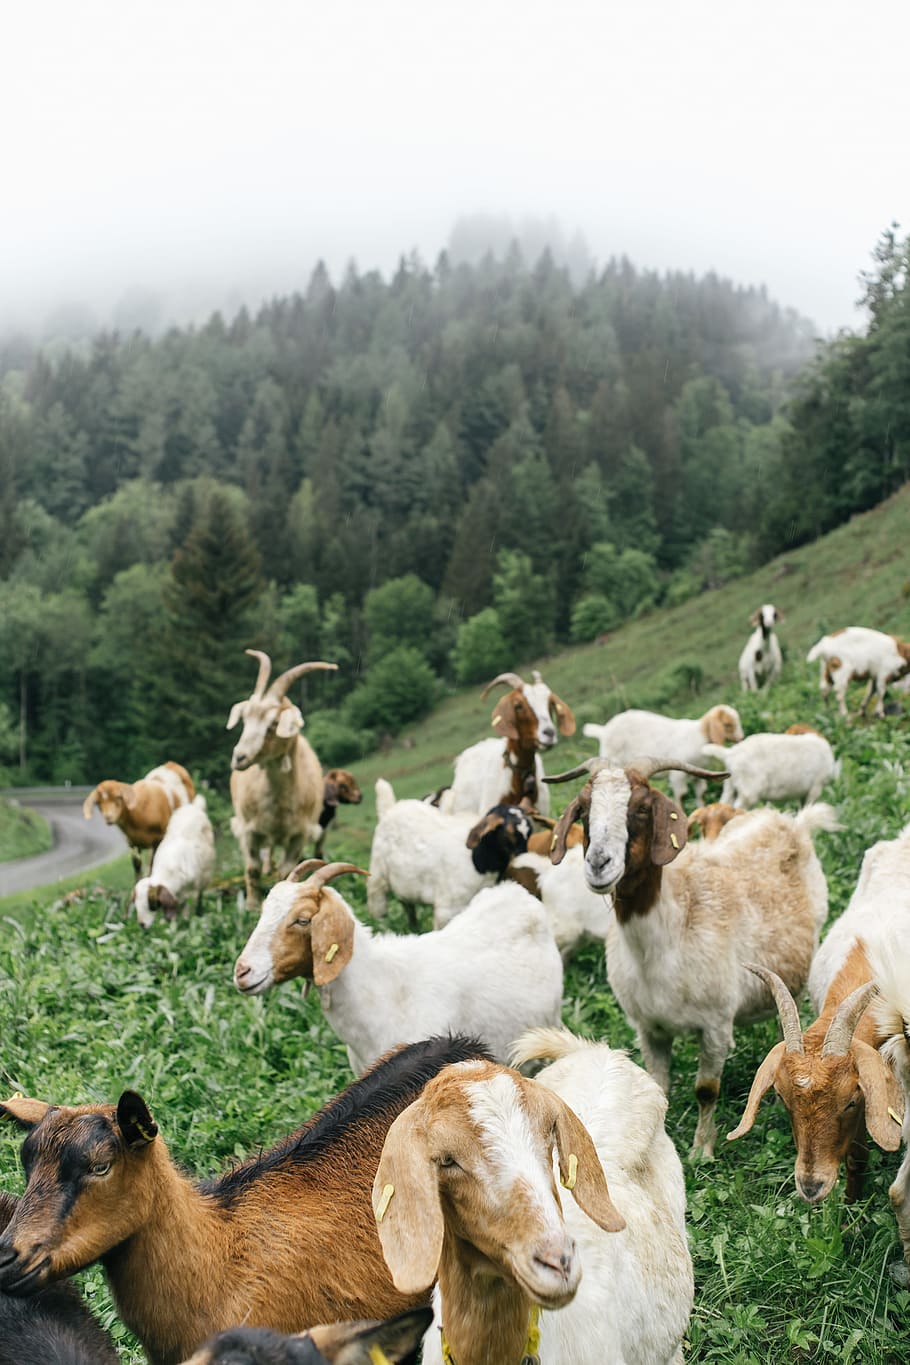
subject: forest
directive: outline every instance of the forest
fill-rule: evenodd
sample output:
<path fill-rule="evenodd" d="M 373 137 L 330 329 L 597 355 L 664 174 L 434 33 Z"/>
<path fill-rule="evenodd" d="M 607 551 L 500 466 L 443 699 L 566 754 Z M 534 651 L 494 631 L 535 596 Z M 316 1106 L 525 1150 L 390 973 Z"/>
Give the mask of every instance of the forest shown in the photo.
<path fill-rule="evenodd" d="M 593 640 L 657 603 L 676 603 L 726 582 L 875 505 L 910 476 L 910 242 L 894 226 L 883 234 L 860 281 L 866 328 L 820 344 L 807 322 L 755 290 L 715 277 L 648 273 L 619 258 L 578 283 L 547 254 L 526 263 L 517 248 L 470 265 L 403 257 L 392 279 L 350 268 L 337 284 L 320 265 L 301 294 L 160 336 L 101 334 L 88 346 L 0 341 L 0 763 L 5 781 L 94 781 L 105 775 L 130 777 L 169 756 L 224 785 L 231 741 L 223 730 L 231 704 L 248 693 L 256 673 L 243 648 L 265 648 L 281 668 L 308 657 L 335 661 L 339 672 L 308 677 L 300 685 L 309 737 L 326 763 L 353 759 L 428 710 L 448 686 L 476 681 L 568 642 Z"/>

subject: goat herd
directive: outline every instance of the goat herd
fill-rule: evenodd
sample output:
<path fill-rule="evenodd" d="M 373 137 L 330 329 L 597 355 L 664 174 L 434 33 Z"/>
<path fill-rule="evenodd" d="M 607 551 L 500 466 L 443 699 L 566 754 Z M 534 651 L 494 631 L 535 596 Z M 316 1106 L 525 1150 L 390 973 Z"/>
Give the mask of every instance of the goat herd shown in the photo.
<path fill-rule="evenodd" d="M 829 902 L 812 835 L 837 828 L 833 810 L 816 799 L 839 769 L 827 740 L 806 725 L 745 739 L 735 708 L 717 705 L 696 721 L 626 710 L 602 726 L 585 726 L 600 752 L 569 772 L 545 778 L 540 755 L 576 730 L 572 709 L 541 680 L 503 673 L 485 688 L 505 687 L 491 715 L 496 734 L 458 756 L 452 786 L 424 801 L 402 800 L 380 779 L 367 897 L 371 915 L 384 915 L 387 895 L 433 906 L 432 932 L 373 934 L 332 883 L 362 868 L 302 856 L 311 842 L 319 853 L 337 803 L 361 799 L 351 774 L 321 771 L 288 688 L 317 662 L 297 665 L 269 684 L 269 656 L 250 650 L 260 665 L 253 695 L 233 707 L 227 726 L 244 725 L 232 758 L 233 830 L 243 853 L 247 903 L 261 914 L 233 970 L 237 989 L 253 995 L 295 976 L 313 985 L 358 1078 L 295 1134 L 215 1180 L 192 1182 L 174 1164 L 145 1100 L 126 1090 L 115 1105 L 62 1106 L 16 1095 L 0 1111 L 22 1129 L 26 1193 L 0 1201 L 0 1360 L 116 1362 L 116 1354 L 63 1278 L 100 1259 L 122 1316 L 155 1365 L 338 1361 L 351 1365 L 422 1359 L 430 1365 L 665 1365 L 679 1361 L 694 1297 L 682 1163 L 664 1127 L 673 1035 L 693 1030 L 700 1038 L 694 1154 L 710 1158 L 716 1142 L 714 1111 L 735 1025 L 778 1012 L 784 1036 L 759 1066 L 735 1140 L 753 1127 L 762 1095 L 773 1085 L 792 1117 L 798 1194 L 812 1204 L 827 1196 L 845 1160 L 848 1198 L 861 1194 L 868 1135 L 888 1151 L 910 1138 L 910 833 L 867 849 L 851 903 L 818 948 Z M 84 805 L 122 828 L 135 853 L 152 848 L 150 869 L 133 890 L 141 924 L 200 895 L 212 877 L 215 845 L 205 807 L 185 769 L 168 762 L 134 784 L 102 781 Z M 587 936 L 605 940 L 608 984 L 636 1032 L 646 1071 L 604 1043 L 583 1040 L 560 1027 L 564 960 Z M 864 676 L 881 715 L 887 686 L 910 670 L 910 648 L 890 635 L 854 626 L 821 639 L 809 653 L 843 712 L 848 681 Z M 739 663 L 744 690 L 773 683 L 782 666 L 774 606 L 764 605 Z M 910 1266 L 910 1161 L 905 1160 L 890 1191 L 906 1260 Z M 690 779 L 699 804 L 709 781 L 724 780 L 721 802 L 683 812 Z M 549 783 L 575 783 L 561 817 L 549 819 Z M 817 1020 L 803 1032 L 795 1000 L 807 982 Z M 796 799 L 803 808 L 787 813 L 758 802 Z M 262 878 L 279 876 L 260 905 Z M 672 797 L 650 781 L 666 772 Z"/>

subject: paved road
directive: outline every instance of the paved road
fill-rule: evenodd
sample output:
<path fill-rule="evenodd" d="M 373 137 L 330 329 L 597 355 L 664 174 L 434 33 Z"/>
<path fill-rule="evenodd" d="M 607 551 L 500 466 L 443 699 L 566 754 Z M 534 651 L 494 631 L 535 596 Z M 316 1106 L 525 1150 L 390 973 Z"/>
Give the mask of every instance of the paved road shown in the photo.
<path fill-rule="evenodd" d="M 42 854 L 0 863 L 0 896 L 40 887 L 108 862 L 127 850 L 126 841 L 118 828 L 107 826 L 96 808 L 89 822 L 84 819 L 81 807 L 89 788 L 12 790 L 2 793 L 39 812 L 50 824 L 54 840 L 52 850 Z"/>

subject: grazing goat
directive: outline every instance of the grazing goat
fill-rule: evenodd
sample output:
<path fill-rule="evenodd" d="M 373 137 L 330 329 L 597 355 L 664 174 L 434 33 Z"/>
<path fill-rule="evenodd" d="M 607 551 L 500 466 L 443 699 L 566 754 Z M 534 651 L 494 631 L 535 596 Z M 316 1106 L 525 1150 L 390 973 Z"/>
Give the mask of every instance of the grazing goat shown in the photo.
<path fill-rule="evenodd" d="M 463 751 L 455 760 L 453 785 L 441 796 L 440 807 L 446 813 L 472 812 L 480 813 L 501 802 L 518 803 L 525 797 L 545 815 L 549 813 L 549 792 L 542 786 L 543 768 L 539 754 L 557 744 L 558 733 L 566 737 L 575 733 L 576 723 L 572 711 L 549 687 L 535 669 L 530 684 L 514 673 L 503 673 L 486 685 L 481 694 L 482 699 L 495 687 L 506 684 L 510 689 L 494 707 L 491 724 L 502 738 L 483 740 Z"/>
<path fill-rule="evenodd" d="M 304 976 L 316 985 L 329 1025 L 346 1045 L 352 1070 L 359 1073 L 390 1046 L 449 1029 L 485 1039 L 494 1057 L 503 1058 L 516 1035 L 531 1025 L 557 1022 L 562 1001 L 562 963 L 540 902 L 510 882 L 480 892 L 444 929 L 421 935 L 373 935 L 328 881 L 346 872 L 361 872 L 354 865 L 307 860 L 294 874 L 313 874 L 302 884 L 291 878 L 275 885 L 265 900 L 258 923 L 235 966 L 234 983 L 243 994 L 257 994 L 293 977 Z"/>
<path fill-rule="evenodd" d="M 874 1000 L 869 1012 L 873 1017 L 879 1044 L 879 1054 L 896 1075 L 902 1094 L 902 1106 L 889 1106 L 889 1117 L 894 1121 L 902 1111 L 901 1134 L 904 1152 L 900 1168 L 889 1190 L 889 1198 L 895 1215 L 903 1253 L 903 1264 L 898 1268 L 892 1267 L 892 1273 L 905 1288 L 910 1284 L 910 1041 L 910 991 L 907 986 L 910 973 L 910 887 L 906 880 L 900 894 L 904 913 L 903 921 L 891 936 L 885 935 L 868 947 L 869 962 L 881 997 Z"/>
<path fill-rule="evenodd" d="M 83 802 L 84 819 L 91 819 L 93 806 L 97 804 L 106 823 L 120 828 L 129 844 L 135 876 L 141 875 L 141 850 L 152 849 L 152 856 L 165 835 L 172 811 L 194 799 L 195 791 L 191 777 L 184 767 L 174 762 L 168 762 L 151 770 L 140 781 L 131 784 L 113 780 L 106 780 L 98 784 Z"/>
<path fill-rule="evenodd" d="M 680 803 L 686 794 L 688 782 L 686 765 L 700 764 L 703 746 L 708 742 L 720 745 L 744 739 L 738 712 L 733 707 L 721 705 L 713 707 L 699 719 L 678 719 L 643 710 L 628 710 L 615 716 L 604 725 L 586 724 L 583 731 L 584 736 L 598 740 L 600 757 L 606 757 L 619 766 L 628 764 L 644 754 L 659 754 L 676 762 L 680 770 L 671 772 L 668 779 L 674 798 Z M 694 788 L 696 800 L 702 802 L 706 782 L 697 778 Z"/>
<path fill-rule="evenodd" d="M 654 773 L 681 766 L 665 759 L 641 759 L 626 770 L 595 757 L 570 772 L 547 780 L 566 781 L 585 774 L 589 779 L 557 824 L 553 861 L 559 863 L 565 855 L 564 836 L 572 821 L 581 817 L 585 832 L 585 877 L 591 890 L 614 895 L 614 911 L 607 937 L 607 975 L 614 994 L 635 1029 L 648 1070 L 668 1090 L 673 1035 L 692 1030 L 700 1033 L 700 1058 L 695 1090 L 700 1112 L 692 1151 L 712 1157 L 716 1135 L 714 1115 L 724 1063 L 733 1046 L 733 1026 L 773 1012 L 773 1003 L 764 985 L 742 967 L 743 961 L 762 960 L 773 965 L 795 991 L 802 988 L 827 910 L 827 886 L 812 844 L 812 830 L 836 827 L 830 806 L 810 806 L 794 817 L 769 808 L 736 818 L 720 839 L 687 844 L 686 818 L 680 807 L 648 783 Z M 685 765 L 693 776 L 720 777 Z"/>
<path fill-rule="evenodd" d="M 74 1286 L 67 1284 L 50 1285 L 27 1299 L 5 1293 L 0 1294 L 0 1365 L 118 1365 L 118 1356 L 111 1340 L 96 1321 Z M 6 1228 L 15 1213 L 17 1202 L 12 1196 L 0 1192 L 0 1233 Z"/>
<path fill-rule="evenodd" d="M 304 722 L 300 711 L 285 695 L 293 682 L 311 670 L 335 670 L 338 665 L 317 661 L 300 664 L 284 672 L 267 687 L 271 669 L 270 657 L 261 651 L 248 649 L 244 652 L 259 660 L 258 676 L 251 697 L 232 706 L 226 729 L 231 730 L 242 718 L 244 727 L 232 756 L 230 787 L 235 814 L 230 824 L 243 855 L 247 904 L 259 905 L 261 874 L 274 870 L 285 876 L 303 855 L 305 842 L 320 842 L 324 831 L 319 819 L 324 805 L 324 779 L 316 754 L 301 733 Z M 277 848 L 283 851 L 275 869 Z"/>
<path fill-rule="evenodd" d="M 718 837 L 730 821 L 746 812 L 723 802 L 714 802 L 693 811 L 688 818 L 687 831 L 690 837 L 698 830 L 703 840 L 712 841 Z"/>
<path fill-rule="evenodd" d="M 206 810 L 205 798 L 198 794 L 191 804 L 179 808 L 172 816 L 165 835 L 155 854 L 150 874 L 136 883 L 133 893 L 138 921 L 144 928 L 150 927 L 154 919 L 154 911 L 160 908 L 168 919 L 172 919 L 182 903 L 187 903 L 195 896 L 198 905 L 211 877 L 215 860 L 214 834 Z"/>
<path fill-rule="evenodd" d="M 362 800 L 362 793 L 353 774 L 346 770 L 334 767 L 325 774 L 323 796 L 323 807 L 318 819 L 321 831 L 314 850 L 314 856 L 322 858 L 324 842 L 330 824 L 334 821 L 339 804 L 360 804 Z"/>
<path fill-rule="evenodd" d="M 866 851 L 857 885 L 847 909 L 833 925 L 812 964 L 808 987 L 819 1017 L 803 1033 L 794 999 L 782 982 L 759 961 L 750 969 L 766 980 L 775 997 L 785 1039 L 770 1051 L 756 1072 L 742 1121 L 727 1137 L 735 1140 L 751 1130 L 763 1095 L 772 1084 L 788 1110 L 797 1151 L 795 1177 L 797 1192 L 810 1204 L 823 1200 L 834 1186 L 842 1160 L 847 1166 L 846 1198 L 851 1201 L 861 1197 L 867 1158 L 866 1131 L 883 1148 L 896 1151 L 900 1136 L 901 1097 L 897 1082 L 878 1050 L 891 1034 L 889 1025 L 882 1026 L 875 1010 L 865 1010 L 874 988 L 871 958 L 881 944 L 902 972 L 910 971 L 910 959 L 894 954 L 902 932 L 910 928 L 910 824 L 896 840 L 878 842 Z"/>
<path fill-rule="evenodd" d="M 820 661 L 820 686 L 825 699 L 833 686 L 841 716 L 847 719 L 846 690 L 851 680 L 868 680 L 867 689 L 857 715 L 864 715 L 872 696 L 876 695 L 875 716 L 884 717 L 884 699 L 888 684 L 910 673 L 910 644 L 892 635 L 867 628 L 851 626 L 822 637 L 807 653 L 807 662 Z"/>
<path fill-rule="evenodd" d="M 816 801 L 824 787 L 839 776 L 840 766 L 827 740 L 819 734 L 806 732 L 797 734 L 756 733 L 729 748 L 708 744 L 703 747 L 703 754 L 718 760 L 730 773 L 721 793 L 721 802 L 749 809 L 762 802 L 797 799 L 808 805 Z"/>
<path fill-rule="evenodd" d="M 749 619 L 754 628 L 739 658 L 738 669 L 743 692 L 757 691 L 763 686 L 769 686 L 779 678 L 782 667 L 782 656 L 779 642 L 774 629 L 775 624 L 784 620 L 779 610 L 772 604 L 763 604 Z"/>
<path fill-rule="evenodd" d="M 404 1295 L 394 1289 L 384 1264 L 370 1209 L 370 1188 L 389 1125 L 446 1064 L 487 1056 L 480 1046 L 464 1038 L 429 1038 L 388 1056 L 288 1138 L 215 1179 L 193 1184 L 173 1163 L 144 1100 L 132 1091 L 124 1091 L 116 1105 L 54 1106 L 32 1099 L 10 1099 L 0 1110 L 28 1132 L 21 1151 L 28 1186 L 0 1243 L 0 1289 L 25 1294 L 101 1259 L 122 1319 L 142 1342 L 151 1365 L 178 1365 L 212 1334 L 240 1323 L 293 1333 L 334 1318 L 381 1318 L 425 1303 L 425 1294 Z"/>
<path fill-rule="evenodd" d="M 412 929 L 417 927 L 415 903 L 433 906 L 435 928 L 439 929 L 466 907 L 478 892 L 502 879 L 511 858 L 525 850 L 532 829 L 528 814 L 520 805 L 496 805 L 482 817 L 466 813 L 448 814 L 420 800 L 396 800 L 391 784 L 379 778 L 375 787 L 378 822 L 373 836 L 367 892 L 369 914 L 381 919 L 386 913 L 389 890 L 404 903 Z"/>
<path fill-rule="evenodd" d="M 622 1053 L 556 1029 L 533 1030 L 515 1044 L 516 1063 L 540 1057 L 557 1059 L 532 1081 L 504 1067 L 481 1063 L 446 1068 L 390 1128 L 374 1183 L 373 1200 L 383 1251 L 396 1285 L 416 1292 L 437 1282 L 437 1325 L 424 1342 L 424 1365 L 506 1365 L 525 1360 L 581 1365 L 627 1362 L 632 1365 L 665 1365 L 682 1361 L 681 1345 L 693 1302 L 693 1275 L 685 1228 L 685 1188 L 680 1160 L 664 1128 L 666 1101 L 656 1084 Z"/>
<path fill-rule="evenodd" d="M 316 1327 L 301 1336 L 287 1337 L 266 1329 L 236 1328 L 214 1338 L 193 1355 L 186 1365 L 391 1365 L 395 1362 L 416 1361 L 420 1341 L 432 1321 L 432 1309 L 417 1309 L 380 1323 L 345 1323 Z"/>

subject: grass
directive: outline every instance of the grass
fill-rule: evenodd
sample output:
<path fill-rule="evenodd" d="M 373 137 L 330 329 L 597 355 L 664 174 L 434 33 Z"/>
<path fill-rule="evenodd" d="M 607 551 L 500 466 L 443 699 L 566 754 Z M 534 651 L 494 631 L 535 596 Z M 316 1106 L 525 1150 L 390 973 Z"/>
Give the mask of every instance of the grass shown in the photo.
<path fill-rule="evenodd" d="M 241 998 L 231 987 L 231 964 L 253 925 L 230 880 L 206 896 L 204 914 L 142 932 L 128 915 L 122 869 L 89 873 L 84 894 L 61 899 L 59 889 L 0 904 L 0 1092 L 18 1091 L 58 1102 L 111 1101 L 127 1086 L 144 1093 L 177 1161 L 202 1176 L 283 1136 L 349 1080 L 344 1050 L 328 1029 L 317 999 L 294 982 L 255 999 Z M 820 703 L 814 672 L 799 662 L 809 644 L 828 626 L 857 620 L 909 631 L 905 544 L 910 495 L 905 494 L 798 554 L 785 574 L 781 564 L 697 601 L 635 622 L 602 646 L 567 652 L 546 661 L 546 677 L 583 719 L 601 719 L 621 705 L 649 702 L 696 714 L 722 698 L 737 700 L 747 732 L 808 720 L 828 734 L 842 760 L 841 776 L 825 795 L 839 807 L 844 830 L 816 838 L 835 916 L 850 898 L 864 849 L 877 839 L 893 837 L 910 816 L 910 748 L 906 715 L 848 728 Z M 841 1187 L 817 1209 L 802 1204 L 793 1193 L 793 1140 L 781 1105 L 766 1100 L 751 1134 L 731 1146 L 720 1142 L 717 1162 L 686 1166 L 697 1300 L 688 1338 L 687 1359 L 745 1365 L 755 1362 L 896 1362 L 907 1360 L 910 1296 L 887 1272 L 900 1253 L 886 1192 L 899 1157 L 873 1150 L 864 1202 L 845 1207 Z M 356 766 L 368 799 L 359 808 L 343 808 L 329 839 L 330 857 L 366 860 L 373 826 L 371 780 L 382 772 L 404 796 L 430 789 L 447 778 L 452 753 L 485 730 L 490 708 L 473 692 L 452 698 L 387 752 Z M 770 598 L 784 609 L 790 654 L 785 683 L 766 695 L 734 697 L 735 664 L 753 607 Z M 631 1034 L 607 986 L 602 952 L 590 945 L 569 964 L 563 1017 L 570 1028 L 631 1048 Z M 721 1133 L 736 1126 L 756 1067 L 778 1036 L 772 1021 L 737 1032 L 737 1048 L 725 1070 L 718 1116 Z M 682 1154 L 689 1149 L 696 1122 L 694 1041 L 677 1041 L 667 1127 Z M 91 1303 L 115 1336 L 124 1362 L 137 1365 L 145 1358 L 116 1316 L 100 1270 L 91 1268 L 81 1278 Z M 0 1124 L 0 1188 L 21 1191 L 20 1136 Z M 676 669 L 689 658 L 702 668 L 702 692 L 688 696 Z M 561 745 L 554 762 L 568 765 L 592 748 L 580 736 Z M 365 888 L 353 877 L 343 889 L 364 916 Z M 221 840 L 221 875 L 237 871 L 230 840 Z M 388 927 L 404 932 L 404 915 L 393 905 Z M 555 790 L 558 808 L 569 798 L 566 789 Z"/>
<path fill-rule="evenodd" d="M 0 799 L 0 862 L 31 856 L 49 850 L 52 845 L 52 833 L 47 820 L 37 812 L 5 799 Z"/>

